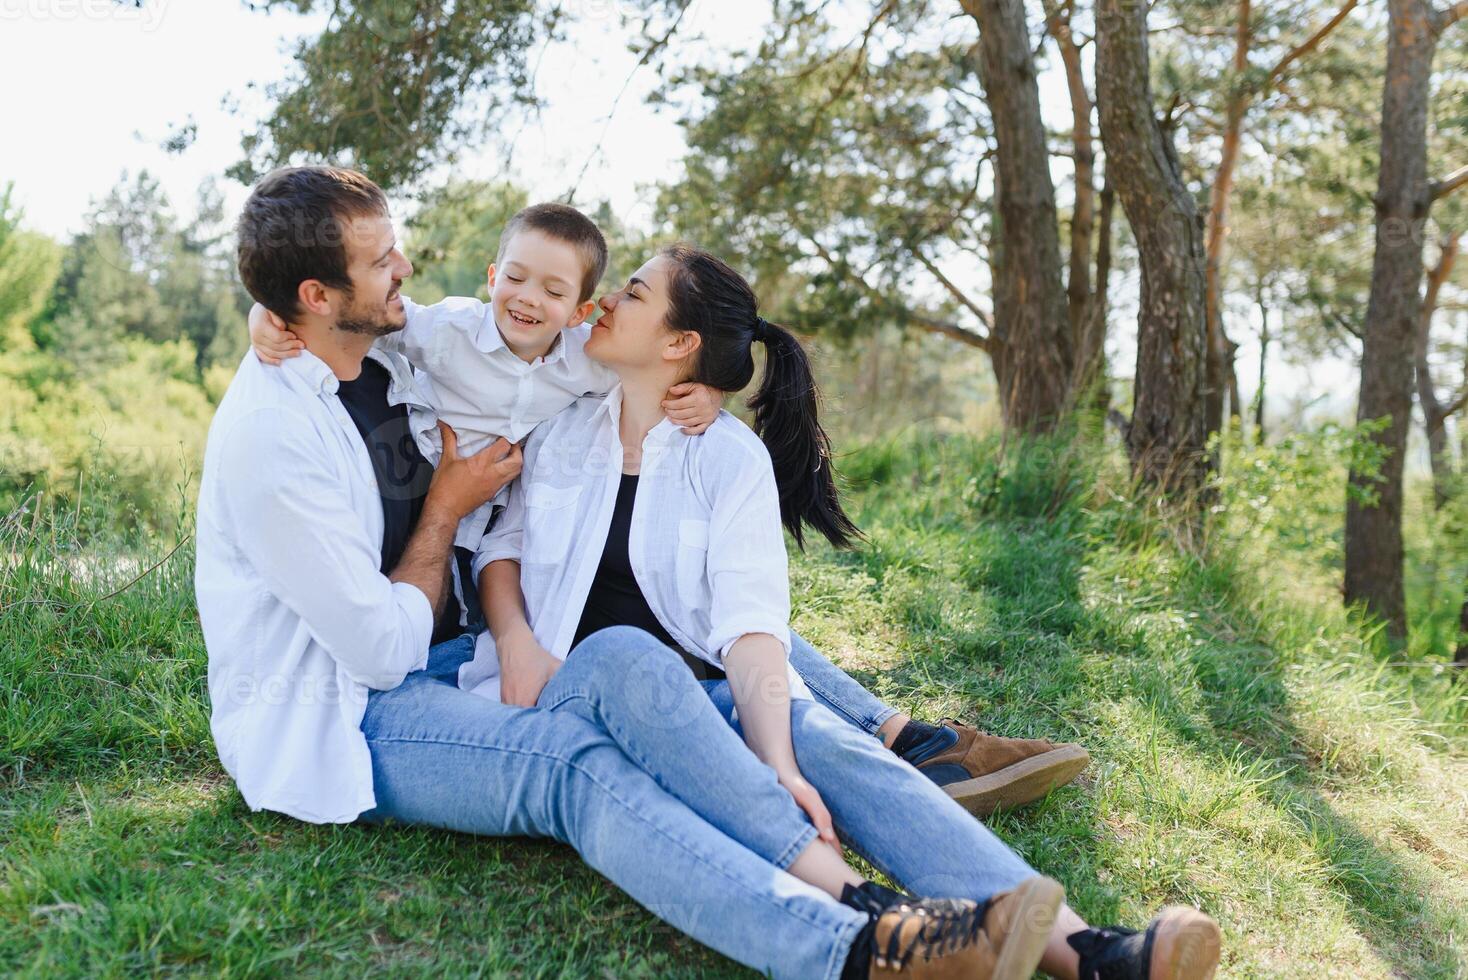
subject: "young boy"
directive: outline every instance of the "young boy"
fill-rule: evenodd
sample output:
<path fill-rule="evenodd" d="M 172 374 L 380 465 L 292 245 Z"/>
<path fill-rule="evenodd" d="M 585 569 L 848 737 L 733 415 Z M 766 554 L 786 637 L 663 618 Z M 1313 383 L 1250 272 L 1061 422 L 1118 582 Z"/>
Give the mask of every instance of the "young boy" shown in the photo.
<path fill-rule="evenodd" d="M 606 268 L 609 255 L 604 237 L 592 221 L 573 207 L 547 202 L 522 209 L 504 227 L 495 261 L 488 266 L 489 303 L 470 297 L 451 297 L 427 307 L 405 300 L 406 328 L 378 339 L 377 345 L 401 352 L 415 368 L 415 384 L 431 412 L 410 404 L 409 423 L 421 453 L 436 466 L 442 450 L 436 419 L 454 428 L 462 455 L 476 453 L 502 436 L 513 443 L 523 440 L 537 424 L 552 417 L 583 395 L 607 393 L 616 383 L 616 376 L 583 353 L 589 329 L 584 323 L 596 307 L 592 296 Z M 700 434 L 718 417 L 723 394 L 703 385 L 684 385 L 671 388 L 663 408 L 690 435 Z M 275 315 L 256 304 L 249 316 L 251 341 L 260 359 L 271 364 L 298 354 L 304 345 Z M 505 491 L 462 521 L 454 544 L 473 552 L 487 528 L 495 507 L 503 504 Z"/>

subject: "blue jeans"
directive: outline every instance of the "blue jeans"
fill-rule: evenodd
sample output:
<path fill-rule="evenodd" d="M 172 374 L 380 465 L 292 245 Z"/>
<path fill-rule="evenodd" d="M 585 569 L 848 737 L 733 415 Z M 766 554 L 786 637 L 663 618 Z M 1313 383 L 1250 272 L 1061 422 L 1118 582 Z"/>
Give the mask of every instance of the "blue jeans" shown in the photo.
<path fill-rule="evenodd" d="M 898 712 L 896 708 L 888 706 L 843 671 L 802 638 L 792 632 L 792 646 L 789 661 L 818 701 L 850 723 L 874 736 L 878 735 L 881 725 Z"/>
<path fill-rule="evenodd" d="M 397 821 L 477 834 L 549 837 L 570 844 L 584 860 L 654 914 L 696 940 L 768 976 L 798 978 L 838 978 L 854 937 L 867 918 L 792 876 L 715 827 L 667 791 L 626 755 L 610 735 L 569 711 L 553 712 L 505 706 L 458 689 L 457 668 L 473 654 L 473 637 L 465 636 L 433 647 L 426 670 L 413 673 L 395 690 L 371 693 L 362 724 L 371 756 L 377 806 L 361 818 L 370 822 Z M 577 649 L 593 661 L 599 645 L 589 641 Z M 643 633 L 639 639 L 675 656 Z"/>
<path fill-rule="evenodd" d="M 697 681 L 678 654 L 641 630 L 615 626 L 592 635 L 575 648 L 544 689 L 536 706 L 558 715 L 573 715 L 609 735 L 630 760 L 717 830 L 776 867 L 785 868 L 816 835 L 806 815 L 778 782 L 774 772 L 749 750 L 738 731 L 729 681 Z M 792 742 L 802 774 L 820 793 L 845 844 L 916 895 L 983 900 L 1036 874 L 1026 863 L 923 774 L 821 704 L 808 700 L 791 701 Z"/>

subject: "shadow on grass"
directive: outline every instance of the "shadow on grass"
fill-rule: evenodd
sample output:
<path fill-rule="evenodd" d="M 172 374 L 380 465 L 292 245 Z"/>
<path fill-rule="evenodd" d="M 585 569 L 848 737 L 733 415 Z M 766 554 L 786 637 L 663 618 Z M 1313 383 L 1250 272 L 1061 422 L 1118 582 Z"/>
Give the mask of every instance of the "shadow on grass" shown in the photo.
<path fill-rule="evenodd" d="M 479 838 L 422 828 L 308 825 L 271 813 L 250 813 L 228 779 L 188 780 L 166 769 L 146 778 L 90 784 L 39 782 L 5 801 L 7 852 L 0 866 L 0 968 L 9 975 L 88 976 L 204 968 L 216 974 L 583 976 L 739 976 L 739 968 L 654 919 L 560 843 L 520 838 Z"/>
<path fill-rule="evenodd" d="M 980 470 L 963 492 L 942 495 L 941 461 L 926 459 L 911 467 L 879 460 L 865 518 L 879 529 L 864 552 L 830 559 L 866 572 L 894 617 L 902 654 L 888 670 L 855 672 L 868 685 L 901 702 L 960 695 L 969 709 L 980 705 L 984 725 L 1002 734 L 1087 739 L 1073 720 L 1098 717 L 1091 697 L 1136 697 L 1152 706 L 1158 726 L 1216 767 L 1232 769 L 1247 758 L 1260 800 L 1275 810 L 1296 841 L 1322 862 L 1327 890 L 1339 898 L 1353 926 L 1397 975 L 1459 975 L 1453 918 L 1431 902 L 1432 882 L 1382 847 L 1329 800 L 1330 764 L 1310 755 L 1284 675 L 1287 655 L 1267 644 L 1271 633 L 1242 600 L 1228 566 L 1184 567 L 1176 583 L 1114 582 L 1111 587 L 1124 605 L 1130 592 L 1153 592 L 1152 602 L 1194 619 L 1209 640 L 1174 653 L 1171 669 L 1154 669 L 1144 633 L 1127 609 L 1087 608 L 1079 577 L 1103 539 L 1130 524 L 1082 512 L 1067 486 L 1046 485 L 1043 467 Z M 1115 922 L 1123 897 L 1099 882 L 1109 861 L 1093 802 L 1081 787 L 1067 787 L 1021 815 L 999 815 L 994 827 L 1035 865 L 1064 881 L 1073 906 L 1091 921 Z M 1082 648 L 1105 657 L 1110 675 L 1101 691 L 1085 692 Z M 912 521 L 913 505 L 885 503 L 888 498 L 922 496 L 920 520 Z M 1189 702 L 1203 705 L 1202 724 Z M 1176 891 L 1163 898 L 1191 900 Z"/>
<path fill-rule="evenodd" d="M 1222 762 L 1246 753 L 1258 760 L 1272 778 L 1258 781 L 1260 792 L 1282 814 L 1289 816 L 1300 826 L 1299 836 L 1327 866 L 1330 886 L 1341 897 L 1352 924 L 1399 976 L 1420 976 L 1424 966 L 1443 978 L 1461 976 L 1458 955 L 1450 941 L 1456 925 L 1429 901 L 1431 882 L 1378 844 L 1355 821 L 1340 813 L 1328 797 L 1331 767 L 1310 750 L 1310 740 L 1296 723 L 1298 709 L 1285 682 L 1281 653 L 1263 641 L 1270 633 L 1251 611 L 1226 597 L 1236 594 L 1230 581 L 1224 591 L 1226 617 L 1213 625 L 1217 632 L 1235 632 L 1243 641 L 1194 648 L 1186 658 L 1199 687 L 1211 730 L 1200 734 L 1188 716 L 1167 710 L 1158 714 L 1181 740 Z"/>

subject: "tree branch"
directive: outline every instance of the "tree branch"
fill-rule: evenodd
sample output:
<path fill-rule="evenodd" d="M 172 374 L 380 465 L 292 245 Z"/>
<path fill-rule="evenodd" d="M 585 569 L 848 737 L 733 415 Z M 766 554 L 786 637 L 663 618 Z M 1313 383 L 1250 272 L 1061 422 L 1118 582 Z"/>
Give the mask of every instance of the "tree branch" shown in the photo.
<path fill-rule="evenodd" d="M 1465 16 L 1468 16 L 1468 0 L 1460 0 L 1446 8 L 1434 10 L 1434 28 L 1439 33 L 1443 32 Z"/>
<path fill-rule="evenodd" d="M 972 347 L 976 347 L 987 352 L 991 351 L 991 337 L 965 328 L 955 323 L 938 319 L 905 307 L 898 307 L 899 314 L 909 321 L 929 331 L 943 335 Z M 851 282 L 873 303 L 882 308 L 891 309 L 896 305 L 847 265 L 838 261 L 820 242 L 810 235 L 805 235 L 806 239 L 830 268 L 843 270 L 846 278 Z"/>
<path fill-rule="evenodd" d="M 909 249 L 918 260 L 958 302 L 967 308 L 992 332 L 994 324 L 992 314 L 979 306 L 952 282 L 916 245 Z"/>
<path fill-rule="evenodd" d="M 1331 19 L 1306 40 L 1286 54 L 1273 68 L 1260 88 L 1267 88 L 1275 83 L 1292 63 L 1315 49 L 1346 17 L 1357 4 L 1357 0 L 1346 0 L 1345 4 Z"/>
<path fill-rule="evenodd" d="M 1458 189 L 1468 183 L 1468 164 L 1433 182 L 1429 186 L 1430 199 L 1434 201 Z M 1464 4 L 1468 4 L 1468 0 L 1464 0 Z"/>

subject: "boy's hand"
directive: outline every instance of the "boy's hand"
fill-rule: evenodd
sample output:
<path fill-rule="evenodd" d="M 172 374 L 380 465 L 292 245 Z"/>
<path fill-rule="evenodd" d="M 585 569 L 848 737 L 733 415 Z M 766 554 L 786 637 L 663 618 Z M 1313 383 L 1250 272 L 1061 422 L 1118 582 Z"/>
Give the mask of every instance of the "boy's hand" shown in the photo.
<path fill-rule="evenodd" d="M 495 496 L 500 489 L 519 475 L 523 462 L 521 448 L 501 438 L 490 446 L 468 457 L 461 457 L 458 453 L 456 433 L 446 423 L 438 421 L 443 443 L 443 452 L 432 479 L 424 506 L 425 512 L 440 508 L 455 522 Z"/>
<path fill-rule="evenodd" d="M 693 383 L 681 383 L 670 388 L 661 406 L 670 420 L 681 427 L 686 435 L 701 435 L 717 419 L 723 403 L 723 392 L 703 384 Z"/>
<path fill-rule="evenodd" d="M 248 319 L 250 339 L 257 356 L 264 364 L 277 365 L 285 359 L 299 356 L 305 345 L 286 325 L 284 321 L 257 302 L 251 308 Z"/>

